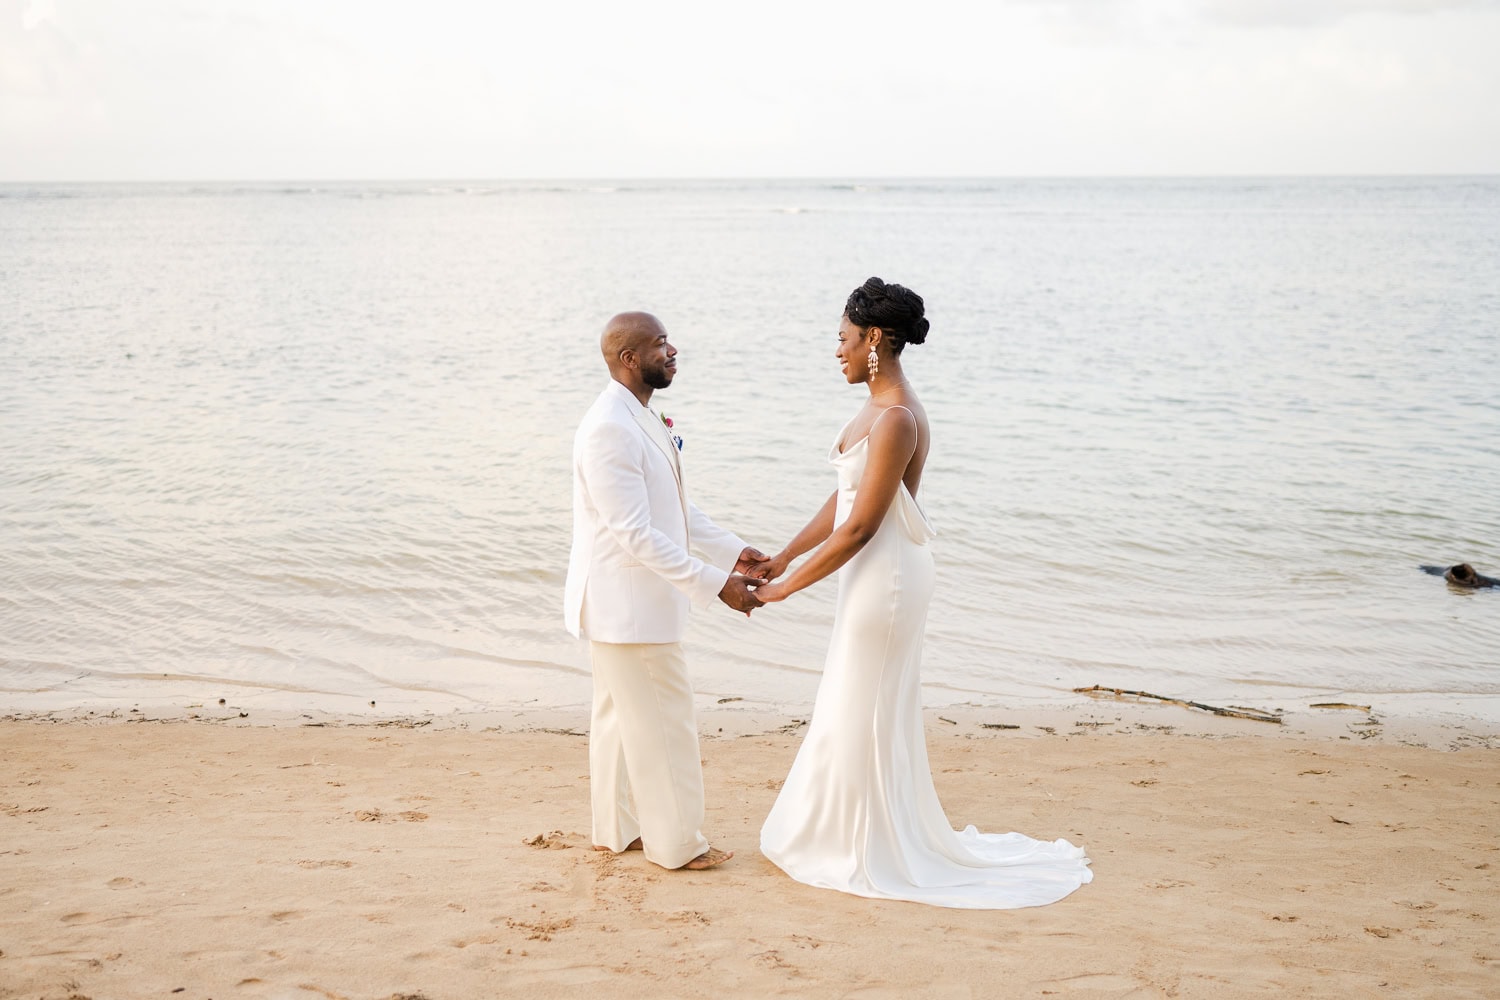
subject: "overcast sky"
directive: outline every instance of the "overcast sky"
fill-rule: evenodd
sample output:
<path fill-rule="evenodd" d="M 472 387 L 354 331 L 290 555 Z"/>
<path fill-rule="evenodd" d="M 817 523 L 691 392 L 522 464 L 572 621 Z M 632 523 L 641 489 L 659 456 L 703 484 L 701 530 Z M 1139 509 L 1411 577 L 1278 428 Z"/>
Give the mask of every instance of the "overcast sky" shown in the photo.
<path fill-rule="evenodd" d="M 552 0 L 398 3 L 360 0 L 0 0 L 0 180 L 1110 175 L 1500 173 L 1500 0 L 923 0 L 903 3 L 770 0 L 730 5 L 704 0 Z"/>

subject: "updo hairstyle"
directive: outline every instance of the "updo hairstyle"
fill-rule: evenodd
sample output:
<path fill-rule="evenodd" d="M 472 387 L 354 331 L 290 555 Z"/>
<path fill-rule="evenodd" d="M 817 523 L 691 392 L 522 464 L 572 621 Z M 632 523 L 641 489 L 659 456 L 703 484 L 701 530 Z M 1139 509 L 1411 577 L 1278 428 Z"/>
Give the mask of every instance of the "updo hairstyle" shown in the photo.
<path fill-rule="evenodd" d="M 924 316 L 924 302 L 921 296 L 900 284 L 887 284 L 877 277 L 871 277 L 849 295 L 844 311 L 850 322 L 862 328 L 879 327 L 890 336 L 892 353 L 899 354 L 906 344 L 920 344 L 925 341 L 929 328 L 929 322 Z"/>

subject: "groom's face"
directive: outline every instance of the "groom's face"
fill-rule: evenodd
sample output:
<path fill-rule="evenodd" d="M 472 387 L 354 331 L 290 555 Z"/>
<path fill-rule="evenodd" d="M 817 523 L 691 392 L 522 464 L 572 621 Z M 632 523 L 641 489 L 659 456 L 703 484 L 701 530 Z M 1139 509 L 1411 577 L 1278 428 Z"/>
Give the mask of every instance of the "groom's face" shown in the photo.
<path fill-rule="evenodd" d="M 659 327 L 647 337 L 638 349 L 637 355 L 640 373 L 645 384 L 653 389 L 665 389 L 670 385 L 675 375 L 677 350 L 669 342 L 664 328 Z"/>

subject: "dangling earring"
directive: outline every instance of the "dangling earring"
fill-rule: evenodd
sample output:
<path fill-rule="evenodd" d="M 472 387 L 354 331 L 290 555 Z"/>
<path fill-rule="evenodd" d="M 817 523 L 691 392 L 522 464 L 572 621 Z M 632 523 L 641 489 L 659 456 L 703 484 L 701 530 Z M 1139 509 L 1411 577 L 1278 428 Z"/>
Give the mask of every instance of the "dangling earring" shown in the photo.
<path fill-rule="evenodd" d="M 871 381 L 875 379 L 879 370 L 879 358 L 874 346 L 872 344 L 867 359 L 868 374 Z"/>

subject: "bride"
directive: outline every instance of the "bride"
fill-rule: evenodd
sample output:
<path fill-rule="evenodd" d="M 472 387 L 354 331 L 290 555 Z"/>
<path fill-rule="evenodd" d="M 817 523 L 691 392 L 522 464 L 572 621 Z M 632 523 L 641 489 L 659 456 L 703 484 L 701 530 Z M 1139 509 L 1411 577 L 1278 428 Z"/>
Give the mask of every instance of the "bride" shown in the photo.
<path fill-rule="evenodd" d="M 1018 833 L 982 834 L 972 826 L 957 833 L 946 818 L 931 780 L 922 721 L 919 670 L 922 638 L 936 573 L 928 542 L 935 534 L 915 499 L 931 442 L 927 416 L 900 364 L 903 347 L 924 342 L 929 326 L 919 294 L 872 277 L 849 296 L 840 326 L 836 356 L 849 384 L 866 383 L 869 398 L 841 433 L 829 457 L 838 474 L 838 487 L 819 511 L 765 570 L 770 581 L 755 592 L 764 603 L 778 602 L 837 571 L 839 584 L 833 632 L 810 726 L 794 764 L 762 829 L 761 850 L 796 881 L 868 897 L 909 900 L 949 907 L 996 909 L 1051 904 L 1093 878 L 1083 851 L 1065 840 L 1037 841 Z M 787 575 L 791 561 L 815 548 L 808 559 Z"/>

